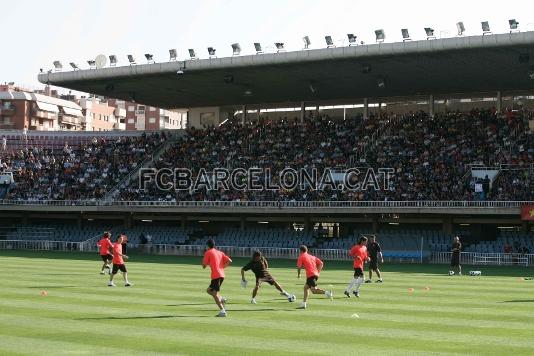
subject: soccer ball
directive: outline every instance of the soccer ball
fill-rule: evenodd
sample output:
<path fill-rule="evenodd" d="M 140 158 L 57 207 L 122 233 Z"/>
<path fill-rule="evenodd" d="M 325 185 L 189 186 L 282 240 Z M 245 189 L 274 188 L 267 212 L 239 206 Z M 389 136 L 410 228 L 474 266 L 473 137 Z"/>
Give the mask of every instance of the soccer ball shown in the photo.
<path fill-rule="evenodd" d="M 451 276 L 455 274 L 454 271 L 449 271 L 449 276 Z"/>
<path fill-rule="evenodd" d="M 291 296 L 287 296 L 289 297 L 287 298 L 289 302 L 295 302 L 296 300 L 296 296 L 294 295 L 289 295 Z"/>
<path fill-rule="evenodd" d="M 472 276 L 481 276 L 481 271 L 469 271 L 469 275 Z"/>

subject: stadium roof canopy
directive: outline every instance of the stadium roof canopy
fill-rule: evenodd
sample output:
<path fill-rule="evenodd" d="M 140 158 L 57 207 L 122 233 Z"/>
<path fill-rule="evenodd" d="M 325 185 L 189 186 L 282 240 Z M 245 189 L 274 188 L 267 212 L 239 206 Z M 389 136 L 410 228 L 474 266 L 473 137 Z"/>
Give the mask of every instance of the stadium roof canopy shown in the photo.
<path fill-rule="evenodd" d="M 153 106 L 169 108 L 251 104 L 314 102 L 345 99 L 351 102 L 363 98 L 384 98 L 429 95 L 441 95 L 500 91 L 524 92 L 534 88 L 534 32 L 516 33 L 365 45 L 217 58 L 168 62 L 39 74 L 38 78 L 40 82 L 105 96 L 131 100 Z M 177 74 L 180 69 L 184 74 Z"/>

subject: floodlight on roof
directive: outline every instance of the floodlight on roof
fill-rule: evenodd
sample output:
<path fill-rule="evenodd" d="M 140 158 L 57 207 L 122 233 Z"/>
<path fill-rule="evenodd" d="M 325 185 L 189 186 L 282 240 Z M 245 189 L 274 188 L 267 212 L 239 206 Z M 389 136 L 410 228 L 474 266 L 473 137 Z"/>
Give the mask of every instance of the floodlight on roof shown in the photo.
<path fill-rule="evenodd" d="M 384 42 L 385 40 L 385 33 L 383 29 L 378 29 L 380 30 L 375 30 L 376 42 L 379 43 Z"/>
<path fill-rule="evenodd" d="M 177 59 L 177 50 L 175 49 L 169 49 L 169 60 L 172 61 L 176 61 Z"/>
<path fill-rule="evenodd" d="M 130 55 L 127 55 L 128 60 L 130 64 L 131 65 L 136 64 L 136 62 L 133 56 L 134 55 L 128 54 Z"/>
<path fill-rule="evenodd" d="M 61 71 L 62 69 L 63 68 L 61 63 L 59 62 L 61 61 L 57 61 L 57 60 L 53 62 L 53 64 L 55 68 L 56 71 Z"/>
<path fill-rule="evenodd" d="M 233 56 L 237 56 L 240 55 L 241 51 L 241 47 L 239 43 L 235 43 L 231 45 L 233 53 Z"/>
<path fill-rule="evenodd" d="M 191 60 L 195 60 L 199 58 L 197 57 L 194 49 L 188 49 L 188 52 Z"/>
<path fill-rule="evenodd" d="M 77 71 L 75 70 L 80 70 L 80 69 L 74 62 L 70 62 L 70 66 L 74 69 L 73 70 Z"/>
<path fill-rule="evenodd" d="M 155 63 L 154 58 L 153 60 L 153 55 L 148 53 L 144 55 L 146 56 L 145 57 L 148 63 Z"/>
<path fill-rule="evenodd" d="M 209 58 L 216 57 L 216 49 L 212 47 L 208 47 L 207 49 L 209 56 Z"/>
<path fill-rule="evenodd" d="M 90 67 L 90 69 L 95 69 L 96 67 L 96 61 L 94 60 L 88 60 L 87 62 Z"/>
<path fill-rule="evenodd" d="M 304 43 L 304 49 L 309 49 L 310 44 L 311 46 L 311 40 L 310 42 L 309 36 L 304 36 L 302 39 Z"/>
<path fill-rule="evenodd" d="M 255 47 L 256 54 L 260 54 L 264 53 L 263 51 L 260 43 L 254 43 L 254 47 Z"/>
<path fill-rule="evenodd" d="M 456 23 L 457 30 L 458 32 L 458 36 L 463 36 L 463 35 L 465 31 L 465 27 L 463 22 L 460 22 Z"/>
<path fill-rule="evenodd" d="M 331 36 L 325 36 L 325 41 L 327 45 L 327 48 L 331 48 L 335 47 L 335 45 Z"/>
<path fill-rule="evenodd" d="M 490 34 L 492 33 L 490 27 L 490 26 L 488 21 L 483 21 L 482 23 L 481 21 L 482 32 L 483 30 L 483 35 Z"/>
<path fill-rule="evenodd" d="M 436 39 L 435 35 L 434 34 L 434 29 L 429 27 L 425 27 L 427 28 L 424 28 L 427 38 L 427 40 L 432 39 Z"/>
<path fill-rule="evenodd" d="M 280 51 L 285 51 L 284 47 L 284 43 L 278 42 L 274 44 L 277 49 L 277 53 L 282 52 Z"/>
<path fill-rule="evenodd" d="M 117 58 L 116 55 L 110 55 L 109 58 L 110 62 L 110 66 L 116 66 L 117 62 Z"/>
<path fill-rule="evenodd" d="M 347 34 L 348 42 L 349 42 L 349 46 L 357 45 L 357 36 L 353 35 L 355 34 L 349 33 L 351 34 Z"/>
<path fill-rule="evenodd" d="M 401 29 L 402 39 L 403 37 L 403 42 L 408 41 L 412 40 L 411 39 L 409 32 L 409 30 L 407 29 Z"/>
<path fill-rule="evenodd" d="M 518 31 L 518 28 L 519 22 L 518 22 L 514 19 L 510 19 L 509 21 L 510 33 L 516 30 Z"/>

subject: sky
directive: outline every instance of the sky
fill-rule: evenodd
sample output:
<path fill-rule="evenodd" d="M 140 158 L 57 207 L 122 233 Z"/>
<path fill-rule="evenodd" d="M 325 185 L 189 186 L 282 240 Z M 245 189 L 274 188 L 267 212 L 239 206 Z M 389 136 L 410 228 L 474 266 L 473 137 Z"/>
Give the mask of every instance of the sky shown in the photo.
<path fill-rule="evenodd" d="M 83 68 L 88 67 L 87 60 L 95 58 L 99 54 L 118 55 L 119 64 L 128 64 L 126 54 L 133 54 L 138 62 L 145 62 L 144 53 L 152 53 L 156 61 L 168 61 L 168 49 L 177 48 L 179 60 L 188 57 L 187 48 L 194 48 L 200 58 L 207 58 L 207 46 L 215 47 L 218 57 L 232 56 L 231 44 L 237 42 L 241 44 L 243 54 L 254 54 L 253 42 L 260 42 L 267 51 L 274 51 L 274 42 L 284 42 L 288 51 L 303 49 L 302 37 L 308 35 L 312 43 L 310 48 L 325 48 L 324 35 L 331 35 L 337 46 L 346 45 L 346 33 L 353 33 L 366 43 L 375 43 L 374 30 L 384 29 L 387 42 L 402 41 L 400 28 L 408 28 L 413 39 L 426 39 L 424 27 L 433 27 L 437 37 L 452 37 L 456 35 L 456 22 L 463 21 L 466 28 L 465 35 L 481 35 L 480 21 L 489 21 L 493 33 L 509 32 L 508 19 L 516 19 L 522 31 L 534 30 L 534 1 L 512 0 L 508 1 L 450 0 L 423 1 L 291 0 L 166 0 L 92 0 L 88 1 L 56 0 L 19 0 L 0 2 L 0 26 L 4 38 L 0 51 L 0 83 L 11 82 L 33 89 L 43 87 L 36 79 L 40 68 L 47 70 L 53 68 L 52 62 L 59 59 L 69 71 L 69 62 L 74 62 Z"/>

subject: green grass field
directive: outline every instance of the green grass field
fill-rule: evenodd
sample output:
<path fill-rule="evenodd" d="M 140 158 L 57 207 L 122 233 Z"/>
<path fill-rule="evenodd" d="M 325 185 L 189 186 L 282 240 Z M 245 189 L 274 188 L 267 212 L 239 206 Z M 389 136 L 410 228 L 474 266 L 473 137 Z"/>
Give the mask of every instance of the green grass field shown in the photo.
<path fill-rule="evenodd" d="M 268 285 L 263 286 L 256 305 L 250 305 L 250 284 L 247 290 L 241 289 L 239 269 L 245 263 L 245 259 L 235 259 L 223 286 L 223 295 L 229 298 L 227 318 L 214 318 L 217 308 L 205 291 L 209 281 L 209 272 L 199 266 L 200 258 L 144 256 L 132 256 L 128 265 L 130 279 L 135 285 L 131 289 L 119 284 L 117 288 L 107 288 L 107 277 L 98 274 L 101 265 L 97 255 L 47 252 L 0 251 L 0 267 L 2 282 L 0 290 L 0 355 L 21 354 L 49 355 L 86 354 L 94 355 L 175 354 L 277 355 L 308 354 L 341 355 L 372 354 L 394 355 L 433 354 L 534 355 L 534 282 L 521 279 L 532 274 L 533 270 L 522 267 L 478 267 L 484 272 L 482 277 L 450 277 L 446 275 L 447 266 L 427 265 L 383 265 L 385 284 L 363 284 L 360 299 L 343 297 L 342 293 L 352 274 L 350 262 L 327 262 L 318 285 L 328 288 L 332 285 L 335 295 L 333 302 L 322 297 L 312 295 L 307 310 L 296 310 L 302 297 L 303 280 L 296 280 L 295 261 L 270 261 L 272 273 L 287 290 L 297 295 L 297 303 L 289 303 Z M 253 281 L 253 274 L 247 274 L 249 281 Z M 48 296 L 40 296 L 44 289 Z"/>

